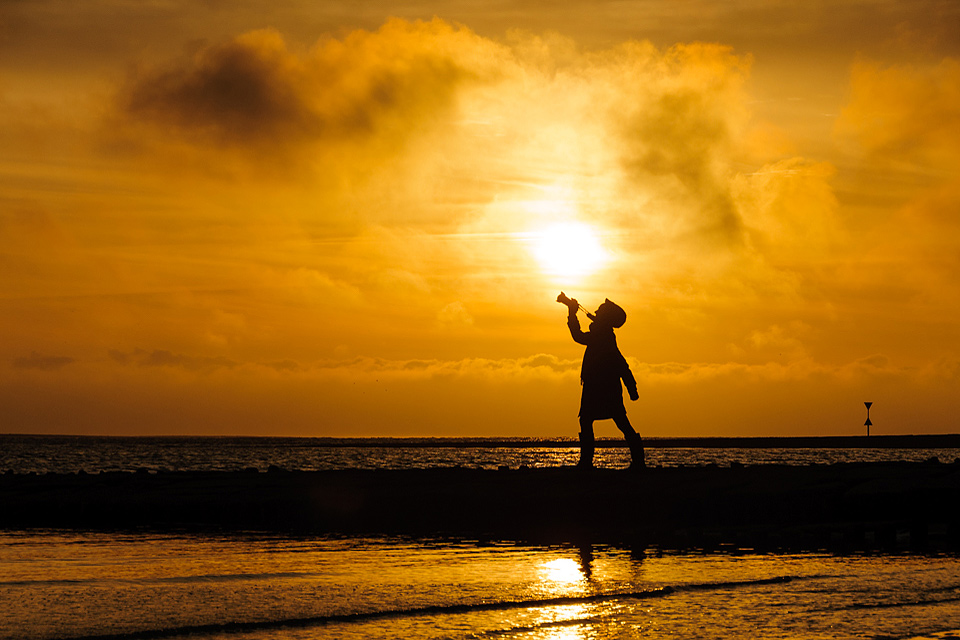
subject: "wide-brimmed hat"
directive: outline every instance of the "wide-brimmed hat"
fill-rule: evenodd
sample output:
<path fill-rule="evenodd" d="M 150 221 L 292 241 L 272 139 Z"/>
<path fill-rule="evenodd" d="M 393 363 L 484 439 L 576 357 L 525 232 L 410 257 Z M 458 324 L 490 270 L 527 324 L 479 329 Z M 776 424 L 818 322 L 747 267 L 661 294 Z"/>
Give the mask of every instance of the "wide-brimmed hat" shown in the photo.
<path fill-rule="evenodd" d="M 620 328 L 626 322 L 626 313 L 623 308 L 606 298 L 602 306 L 603 310 L 603 314 L 614 328 Z"/>

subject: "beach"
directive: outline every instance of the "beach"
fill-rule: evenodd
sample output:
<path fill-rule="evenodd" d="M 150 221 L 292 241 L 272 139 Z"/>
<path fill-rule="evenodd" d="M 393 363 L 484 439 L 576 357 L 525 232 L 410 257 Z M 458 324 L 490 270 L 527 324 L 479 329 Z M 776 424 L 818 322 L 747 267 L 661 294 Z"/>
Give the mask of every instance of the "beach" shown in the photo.
<path fill-rule="evenodd" d="M 575 460 L 576 450 L 553 443 L 488 441 L 451 443 L 286 441 L 259 439 L 113 439 L 7 438 L 6 471 L 0 473 L 0 600 L 16 604 L 0 611 L 0 640 L 191 638 L 265 640 L 389 637 L 553 639 L 557 638 L 822 637 L 957 638 L 960 615 L 960 519 L 954 507 L 960 497 L 960 468 L 955 449 L 844 448 L 835 440 L 826 448 L 789 448 L 782 440 L 739 442 L 732 448 L 650 447 L 650 458 L 659 461 L 640 473 L 628 470 L 615 442 L 601 448 L 600 467 L 586 472 L 556 461 Z"/>
<path fill-rule="evenodd" d="M 386 638 L 560 640 L 609 640 L 636 637 L 684 640 L 690 638 L 955 638 L 960 628 L 960 594 L 957 557 L 904 554 L 789 554 L 672 552 L 649 549 L 645 552 L 606 545 L 511 545 L 456 541 L 242 534 L 198 534 L 46 531 L 42 532 L 0 532 L 0 602 L 0 637 L 4 640 L 163 640 L 308 640 Z"/>

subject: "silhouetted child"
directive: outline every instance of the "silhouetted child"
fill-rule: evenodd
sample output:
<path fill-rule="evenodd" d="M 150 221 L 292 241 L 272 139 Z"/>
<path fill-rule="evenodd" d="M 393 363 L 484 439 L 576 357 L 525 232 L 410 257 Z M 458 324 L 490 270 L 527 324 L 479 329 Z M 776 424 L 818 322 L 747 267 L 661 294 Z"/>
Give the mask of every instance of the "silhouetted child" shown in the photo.
<path fill-rule="evenodd" d="M 644 469 L 644 451 L 641 436 L 634 430 L 627 417 L 622 394 L 621 379 L 628 390 L 631 400 L 638 400 L 637 383 L 617 345 L 614 329 L 622 326 L 626 319 L 626 312 L 607 298 L 599 307 L 587 332 L 581 330 L 577 312 L 579 304 L 575 299 L 567 299 L 561 295 L 568 308 L 568 327 L 575 342 L 586 346 L 583 359 L 581 373 L 582 392 L 579 416 L 580 459 L 577 466 L 581 468 L 591 468 L 595 449 L 593 426 L 595 420 L 612 419 L 627 441 L 631 454 L 631 469 Z"/>

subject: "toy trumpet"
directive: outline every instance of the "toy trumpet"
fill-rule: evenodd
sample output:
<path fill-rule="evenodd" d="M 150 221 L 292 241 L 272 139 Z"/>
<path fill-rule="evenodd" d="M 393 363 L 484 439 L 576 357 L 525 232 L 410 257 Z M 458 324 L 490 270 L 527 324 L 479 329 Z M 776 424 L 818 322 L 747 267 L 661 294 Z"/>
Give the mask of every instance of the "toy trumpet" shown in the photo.
<path fill-rule="evenodd" d="M 568 297 L 567 297 L 565 293 L 561 291 L 557 298 L 557 302 L 567 305 L 569 307 L 573 301 Z M 583 311 L 587 317 L 591 320 L 595 320 L 595 316 L 591 313 L 584 307 L 578 303 L 579 309 Z"/>

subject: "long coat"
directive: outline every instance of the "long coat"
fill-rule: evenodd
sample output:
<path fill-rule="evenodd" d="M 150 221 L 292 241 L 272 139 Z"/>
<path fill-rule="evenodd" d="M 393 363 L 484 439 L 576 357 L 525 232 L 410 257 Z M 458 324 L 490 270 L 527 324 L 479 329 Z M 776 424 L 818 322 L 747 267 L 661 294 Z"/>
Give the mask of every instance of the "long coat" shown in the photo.
<path fill-rule="evenodd" d="M 579 417 L 590 420 L 609 419 L 625 416 L 626 412 L 623 400 L 621 379 L 633 397 L 637 392 L 637 383 L 625 359 L 619 350 L 613 328 L 592 324 L 587 332 L 582 332 L 577 315 L 568 316 L 568 325 L 573 339 L 578 343 L 586 346 L 581 369 L 582 394 Z"/>

